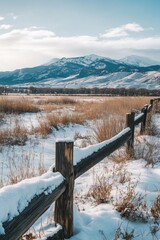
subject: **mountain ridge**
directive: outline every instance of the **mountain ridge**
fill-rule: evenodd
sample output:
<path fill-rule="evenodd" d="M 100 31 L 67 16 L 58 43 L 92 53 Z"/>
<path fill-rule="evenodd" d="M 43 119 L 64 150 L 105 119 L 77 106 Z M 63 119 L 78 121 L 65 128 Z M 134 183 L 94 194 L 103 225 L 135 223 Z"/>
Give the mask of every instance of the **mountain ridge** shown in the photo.
<path fill-rule="evenodd" d="M 118 59 L 121 61 L 128 64 L 136 66 L 144 67 L 156 65 L 160 65 L 160 62 L 154 60 L 149 58 L 135 55 L 132 55 L 128 56 L 124 58 Z"/>
<path fill-rule="evenodd" d="M 12 71 L 4 72 L 0 72 L 0 85 L 12 85 L 31 86 L 38 85 L 42 87 L 68 87 L 72 88 L 89 87 L 111 87 L 124 87 L 131 88 L 131 87 L 152 89 L 156 88 L 157 89 L 160 85 L 160 65 L 145 66 L 141 66 L 133 65 L 126 63 L 121 60 L 116 60 L 92 54 L 92 55 L 70 58 L 63 58 L 50 61 L 50 64 L 46 64 L 39 66 L 31 68 L 27 68 L 19 69 Z"/>

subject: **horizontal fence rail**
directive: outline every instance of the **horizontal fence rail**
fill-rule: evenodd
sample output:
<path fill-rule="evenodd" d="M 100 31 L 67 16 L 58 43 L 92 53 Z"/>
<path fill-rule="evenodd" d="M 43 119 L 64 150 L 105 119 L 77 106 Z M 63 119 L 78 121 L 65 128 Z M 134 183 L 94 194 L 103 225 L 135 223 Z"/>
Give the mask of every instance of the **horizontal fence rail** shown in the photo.
<path fill-rule="evenodd" d="M 139 115 L 135 117 L 134 124 L 137 125 L 143 121 L 144 117 L 144 113 L 143 113 L 139 114 Z"/>
<path fill-rule="evenodd" d="M 149 105 L 145 105 L 140 114 L 139 113 L 136 117 L 134 111 L 126 115 L 126 128 L 120 132 L 120 133 L 108 140 L 104 141 L 103 147 L 101 142 L 99 145 L 99 149 L 97 151 L 93 151 L 90 155 L 83 158 L 79 160 L 77 164 L 73 167 L 73 153 L 74 149 L 72 141 L 64 142 L 66 141 L 61 141 L 56 143 L 56 165 L 53 171 L 58 171 L 63 175 L 64 179 L 56 188 L 47 194 L 45 192 L 38 195 L 35 195 L 33 199 L 29 202 L 27 207 L 17 216 L 10 220 L 3 222 L 3 227 L 6 233 L 0 235 L 0 240 L 15 240 L 20 238 L 33 224 L 51 205 L 55 200 L 55 221 L 62 226 L 62 230 L 48 239 L 57 240 L 62 240 L 65 238 L 70 238 L 73 234 L 73 198 L 74 180 L 80 176 L 102 160 L 109 155 L 122 146 L 127 142 L 127 151 L 132 155 L 133 151 L 134 133 L 134 129 L 136 125 L 141 124 L 141 133 L 145 132 L 147 117 L 148 113 L 152 114 L 152 110 L 160 103 L 160 98 L 156 99 L 152 99 Z"/>
<path fill-rule="evenodd" d="M 74 168 L 74 174 L 75 178 L 77 178 L 84 173 L 94 166 L 106 157 L 112 153 L 120 147 L 124 145 L 131 137 L 131 130 L 130 128 L 126 128 L 114 137 L 107 141 L 106 140 L 106 145 L 100 149 L 96 152 L 94 152 L 89 156 L 81 160 Z"/>
<path fill-rule="evenodd" d="M 66 188 L 66 181 L 64 180 L 59 186 L 54 189 L 51 193 L 47 194 L 43 193 L 34 197 L 25 209 L 17 216 L 10 221 L 3 222 L 3 226 L 5 230 L 5 235 L 0 235 L 0 239 L 3 240 L 14 240 L 20 238 L 33 224 L 51 205 L 57 198 L 62 195 Z"/>

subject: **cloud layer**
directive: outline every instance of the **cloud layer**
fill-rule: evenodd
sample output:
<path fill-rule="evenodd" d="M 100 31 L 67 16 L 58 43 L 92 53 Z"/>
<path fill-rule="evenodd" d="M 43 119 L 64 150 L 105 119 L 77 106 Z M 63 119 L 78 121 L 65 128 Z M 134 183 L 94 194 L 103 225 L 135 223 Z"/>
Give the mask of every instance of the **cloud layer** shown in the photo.
<path fill-rule="evenodd" d="M 128 24 L 120 26 L 120 27 L 113 28 L 106 30 L 106 33 L 105 34 L 101 34 L 100 36 L 106 38 L 111 38 L 124 37 L 129 36 L 129 33 L 132 32 L 137 32 L 135 33 L 140 32 L 145 30 L 138 24 L 136 23 L 128 23 Z"/>
<path fill-rule="evenodd" d="M 93 53 L 104 56 L 109 57 L 116 58 L 120 58 L 133 53 L 138 52 L 144 55 L 149 53 L 153 59 L 156 50 L 156 60 L 158 56 L 160 58 L 160 36 L 144 37 L 137 37 L 139 32 L 146 31 L 143 27 L 136 23 L 128 23 L 128 24 L 120 26 L 116 28 L 109 29 L 103 34 L 95 36 L 73 36 L 69 37 L 57 36 L 54 32 L 44 29 L 39 28 L 35 26 L 29 28 L 8 30 L 12 27 L 6 24 L 0 25 L 0 29 L 6 30 L 7 31 L 0 34 L 0 70 L 12 70 L 18 68 L 35 66 L 46 62 L 55 57 L 70 57 L 89 54 Z M 132 37 L 129 35 L 133 32 L 138 34 L 136 37 Z"/>

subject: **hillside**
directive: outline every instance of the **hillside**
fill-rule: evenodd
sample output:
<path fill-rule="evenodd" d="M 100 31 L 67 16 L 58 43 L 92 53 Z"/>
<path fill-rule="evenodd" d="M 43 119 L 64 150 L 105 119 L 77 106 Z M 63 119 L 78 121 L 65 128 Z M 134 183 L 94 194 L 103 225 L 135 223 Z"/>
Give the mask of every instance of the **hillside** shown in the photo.
<path fill-rule="evenodd" d="M 112 87 L 116 88 L 123 87 L 130 88 L 134 87 L 135 88 L 158 89 L 160 84 L 160 65 L 155 65 L 142 67 L 137 65 L 131 65 L 130 62 L 123 62 L 121 59 L 120 61 L 94 55 L 89 55 L 89 56 L 70 58 L 53 59 L 48 63 L 38 67 L 30 68 L 20 69 L 13 71 L 4 72 L 0 72 L 0 84 L 12 86 L 13 85 L 28 86 L 35 85 L 41 87 L 76 88 L 87 87 L 85 88 L 100 87 Z"/>

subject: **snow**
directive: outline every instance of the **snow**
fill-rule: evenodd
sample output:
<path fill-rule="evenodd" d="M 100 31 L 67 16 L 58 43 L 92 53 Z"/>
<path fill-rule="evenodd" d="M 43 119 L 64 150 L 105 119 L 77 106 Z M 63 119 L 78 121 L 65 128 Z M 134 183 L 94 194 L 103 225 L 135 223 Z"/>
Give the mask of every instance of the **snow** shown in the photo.
<path fill-rule="evenodd" d="M 55 62 L 57 66 L 62 66 L 66 63 L 68 62 L 72 63 L 76 63 L 84 66 L 88 66 L 92 63 L 98 60 L 103 60 L 101 59 L 109 60 L 109 58 L 102 57 L 94 54 L 89 55 L 80 57 L 66 58 L 64 57 Z"/>
<path fill-rule="evenodd" d="M 155 65 L 160 65 L 160 62 L 150 59 L 146 57 L 141 56 L 131 55 L 132 56 L 128 56 L 122 59 L 119 60 L 123 62 L 124 62 L 124 63 L 136 66 L 145 67 Z"/>
<path fill-rule="evenodd" d="M 151 68 L 147 73 L 147 69 L 139 69 L 139 67 L 145 67 L 155 65 L 160 65 L 160 62 L 155 61 L 144 57 L 132 55 L 120 60 L 116 60 L 91 54 L 91 55 L 76 57 L 69 58 L 53 59 L 48 63 L 41 67 L 47 66 L 47 70 L 37 73 L 36 79 L 39 81 L 28 83 L 17 84 L 14 86 L 25 87 L 33 86 L 37 87 L 70 88 L 81 88 L 83 87 L 88 88 L 92 88 L 96 87 L 101 88 L 107 87 L 114 88 L 120 87 L 131 88 L 159 89 L 159 84 L 160 74 L 159 70 L 154 71 L 155 67 L 151 72 Z M 68 67 L 68 63 L 73 64 L 79 65 L 77 71 L 75 72 L 70 71 L 69 77 L 64 78 L 62 73 L 61 77 L 57 77 L 57 75 L 52 75 L 52 70 L 52 68 L 56 67 L 61 67 L 62 72 L 67 72 L 71 69 Z M 85 77 L 80 78 L 80 69 L 83 69 L 85 72 L 85 66 L 89 70 L 90 67 L 99 70 L 100 73 L 96 75 L 91 73 Z M 107 72 L 108 63 L 110 64 L 119 65 L 118 71 Z M 17 76 L 19 80 L 23 79 L 25 73 L 24 70 L 20 70 L 19 76 Z M 131 67 L 131 70 L 126 70 Z M 126 69 L 126 63 L 128 66 Z M 51 74 L 48 73 L 51 71 Z M 51 75 L 54 77 L 50 77 Z"/>
<path fill-rule="evenodd" d="M 39 177 L 35 177 L 30 179 L 26 179 L 14 185 L 10 185 L 2 188 L 0 190 L 0 206 L 4 206 L 1 208 L 0 215 L 0 234 L 5 234 L 4 229 L 2 225 L 2 223 L 8 220 L 11 220 L 21 212 L 27 207 L 29 203 L 34 197 L 34 196 L 38 195 L 42 193 L 48 194 L 52 191 L 63 182 L 64 179 L 62 175 L 58 172 L 54 173 L 52 171 L 48 171 L 48 172 L 44 174 Z"/>
<path fill-rule="evenodd" d="M 105 75 L 101 76 L 92 76 L 80 78 L 77 78 L 77 75 L 71 76 L 67 78 L 50 78 L 40 82 L 32 83 L 32 86 L 36 86 L 43 87 L 48 87 L 67 88 L 83 88 L 81 87 L 89 88 L 93 88 L 95 87 L 102 88 L 106 87 L 113 88 L 123 87 L 128 88 L 132 87 L 135 88 L 158 89 L 159 89 L 159 86 L 160 72 L 155 71 L 143 72 L 124 72 L 118 71 L 120 72 L 106 73 Z M 25 84 L 22 86 L 28 86 L 31 84 Z"/>
<path fill-rule="evenodd" d="M 119 165 L 108 158 L 104 160 L 75 180 L 74 231 L 74 235 L 69 239 L 74 240 L 110 240 L 114 239 L 116 231 L 120 228 L 121 234 L 117 240 L 126 239 L 122 236 L 126 231 L 130 233 L 134 230 L 134 239 L 139 240 L 143 240 L 160 239 L 159 220 L 157 224 L 151 216 L 150 216 L 146 223 L 138 221 L 131 221 L 121 216 L 114 206 L 112 202 L 121 197 L 123 191 L 126 191 L 130 183 L 136 186 L 135 193 L 142 193 L 145 197 L 148 209 L 151 207 L 159 192 L 160 187 L 160 141 L 159 137 L 160 131 L 160 114 L 156 113 L 152 119 L 152 124 L 155 124 L 157 131 L 157 136 L 150 136 L 144 135 L 138 137 L 135 143 L 135 149 L 140 151 L 141 155 L 135 159 L 131 159 L 123 163 L 121 175 L 117 174 Z M 8 157 L 13 158 L 19 165 L 22 164 L 21 159 L 22 155 L 24 155 L 26 151 L 31 149 L 33 154 L 29 153 L 32 160 L 31 168 L 38 164 L 38 160 L 43 156 L 45 166 L 48 170 L 55 160 L 55 145 L 56 141 L 71 141 L 75 140 L 74 155 L 74 165 L 78 164 L 81 160 L 100 149 L 128 131 L 128 128 L 122 131 L 119 135 L 101 143 L 90 145 L 84 148 L 80 148 L 82 143 L 89 143 L 83 138 L 91 135 L 91 126 L 88 124 L 82 126 L 78 125 L 73 125 L 57 130 L 46 139 L 37 138 L 36 142 L 28 143 L 22 147 L 18 146 L 12 147 L 5 147 L 0 154 L 1 176 L 4 174 L 7 178 L 9 169 L 7 167 L 9 164 Z M 39 177 L 24 180 L 17 184 L 1 188 L 0 193 L 0 206 L 3 206 L 0 211 L 0 234 L 5 233 L 1 222 L 11 219 L 26 207 L 35 194 L 39 194 L 44 191 L 47 194 L 62 182 L 64 177 L 59 173 L 54 173 L 51 170 Z M 107 182 L 112 182 L 111 200 L 107 203 L 97 205 L 93 199 L 86 196 L 89 191 L 96 183 L 96 179 L 101 176 L 105 176 Z M 54 204 L 34 225 L 30 232 L 41 232 L 40 236 L 35 238 L 45 240 L 59 230 L 60 226 L 55 227 L 54 221 L 49 221 L 50 215 L 53 214 Z M 144 147 L 146 143 L 155 145 L 155 150 L 152 154 L 153 159 L 157 159 L 154 166 L 146 165 L 142 151 L 148 151 Z M 28 122 L 27 127 L 37 123 L 36 117 L 31 116 L 34 120 L 30 123 L 28 114 L 22 116 L 22 122 Z M 118 178 L 124 173 L 125 177 L 130 179 L 123 183 L 118 182 Z M 158 229 L 154 236 L 151 234 L 154 229 Z M 75 139 L 76 135 L 81 137 Z M 91 123 L 93 127 L 94 122 Z M 125 150 L 122 148 L 122 152 Z M 13 159 L 11 159 L 13 164 Z"/>
<path fill-rule="evenodd" d="M 74 142 L 74 139 L 72 138 L 58 138 L 57 137 L 56 142 L 68 142 L 66 143 Z"/>
<path fill-rule="evenodd" d="M 108 145 L 116 140 L 122 136 L 130 131 L 130 128 L 125 128 L 127 129 L 122 130 L 120 133 L 108 140 L 101 142 L 102 143 L 92 145 L 85 148 L 81 148 L 75 147 L 74 150 L 74 165 L 77 165 L 81 160 L 103 148 L 103 147 Z"/>
<path fill-rule="evenodd" d="M 114 236 L 118 227 L 121 226 L 122 231 L 128 230 L 129 233 L 134 228 L 135 234 L 139 240 L 143 239 L 148 240 L 152 239 L 152 236 L 150 230 L 151 227 L 156 226 L 150 219 L 148 223 L 139 222 L 137 221 L 133 222 L 121 217 L 119 213 L 114 209 L 110 202 L 109 204 L 101 204 L 97 206 L 93 206 L 87 207 L 89 206 L 83 204 L 83 208 L 85 206 L 85 210 L 81 212 L 76 211 L 75 218 L 75 235 L 69 239 L 76 240 L 81 240 L 86 239 L 84 240 L 97 239 L 114 239 Z M 141 192 L 142 194 L 147 195 L 147 203 L 150 207 L 157 195 L 157 190 L 160 185 L 160 165 L 156 169 L 152 168 L 145 168 L 145 160 L 134 160 L 136 161 L 131 161 L 126 165 L 127 169 L 132 175 L 132 181 L 138 182 L 137 188 L 136 192 Z M 86 190 L 85 182 L 87 182 L 90 177 L 86 175 L 81 184 L 81 188 L 85 188 Z M 108 171 L 112 171 L 111 170 L 112 163 L 109 162 Z M 160 234 L 158 231 L 157 235 L 157 239 L 160 239 Z M 100 171 L 98 168 L 94 170 L 95 172 L 102 171 L 102 167 Z M 116 197 L 116 190 L 114 195 L 113 193 L 113 197 Z M 124 188 L 128 186 L 125 183 Z M 121 185 L 120 188 L 123 188 Z"/>

